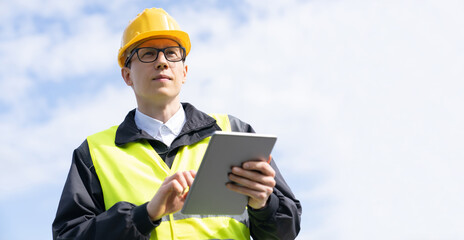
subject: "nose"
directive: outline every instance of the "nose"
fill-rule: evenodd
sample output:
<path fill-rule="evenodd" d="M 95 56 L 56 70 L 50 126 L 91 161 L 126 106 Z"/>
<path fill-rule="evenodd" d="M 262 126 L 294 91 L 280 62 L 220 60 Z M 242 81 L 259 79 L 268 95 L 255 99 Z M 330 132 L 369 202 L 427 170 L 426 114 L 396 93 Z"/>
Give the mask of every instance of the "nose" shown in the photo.
<path fill-rule="evenodd" d="M 164 55 L 164 53 L 160 51 L 158 54 L 158 56 L 155 62 L 155 68 L 160 70 L 161 69 L 167 69 L 168 67 L 168 62 Z"/>

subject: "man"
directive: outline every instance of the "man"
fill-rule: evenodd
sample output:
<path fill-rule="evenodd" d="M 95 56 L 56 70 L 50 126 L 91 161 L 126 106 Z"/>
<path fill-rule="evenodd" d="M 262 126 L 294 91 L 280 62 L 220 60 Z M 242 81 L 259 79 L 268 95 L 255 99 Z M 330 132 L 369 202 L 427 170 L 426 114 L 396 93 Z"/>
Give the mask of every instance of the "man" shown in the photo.
<path fill-rule="evenodd" d="M 207 115 L 187 103 L 181 103 L 179 97 L 182 85 L 186 82 L 188 69 L 185 59 L 190 50 L 190 42 L 188 34 L 180 30 L 175 20 L 163 10 L 154 8 L 145 10 L 129 23 L 124 33 L 118 60 L 125 83 L 133 89 L 138 107 L 130 112 L 120 125 L 90 136 L 74 151 L 72 165 L 61 198 L 53 226 L 53 239 L 249 239 L 250 235 L 255 239 L 293 239 L 299 233 L 300 225 L 301 207 L 279 172 L 274 160 L 269 164 L 263 159 L 251 159 L 241 166 L 232 168 L 229 177 L 232 183 L 227 185 L 228 189 L 249 196 L 248 207 L 241 216 L 220 216 L 184 215 L 179 212 L 185 200 L 186 190 L 192 183 L 210 136 L 216 131 L 230 131 L 253 132 L 252 127 L 234 117 L 226 115 Z"/>

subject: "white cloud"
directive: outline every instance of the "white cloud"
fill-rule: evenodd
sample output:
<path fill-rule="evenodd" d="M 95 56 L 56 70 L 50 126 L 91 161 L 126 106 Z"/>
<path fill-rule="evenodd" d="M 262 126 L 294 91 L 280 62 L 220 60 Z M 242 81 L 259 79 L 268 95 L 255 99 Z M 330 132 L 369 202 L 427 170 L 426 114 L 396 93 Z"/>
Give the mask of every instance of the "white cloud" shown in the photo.
<path fill-rule="evenodd" d="M 1 84 L 2 93 L 0 99 L 9 104 L 13 104 L 18 101 L 24 101 L 23 97 L 38 85 L 51 82 L 53 83 L 66 81 L 70 79 L 74 80 L 78 76 L 101 73 L 117 67 L 117 51 L 120 41 L 120 30 L 115 30 L 115 24 L 119 22 L 110 14 L 98 13 L 90 14 L 86 13 L 84 1 L 73 1 L 73 3 L 65 3 L 61 1 L 14 1 L 4 5 L 8 13 L 0 17 L 2 21 L 1 27 L 4 34 L 0 41 L 0 70 L 3 74 Z M 40 7 L 45 5 L 50 7 Z"/>
<path fill-rule="evenodd" d="M 49 110 L 50 120 L 41 124 L 32 124 L 22 121 L 14 121 L 22 118 L 20 110 L 10 119 L 0 122 L 0 129 L 5 138 L 1 141 L 0 154 L 3 158 L 0 178 L 0 182 L 8 182 L 12 184 L 1 184 L 0 189 L 0 199 L 12 194 L 25 191 L 34 186 L 55 181 L 57 176 L 61 177 L 66 174 L 71 162 L 72 151 L 82 143 L 87 136 L 122 122 L 126 113 L 133 108 L 135 104 L 129 88 L 116 88 L 109 86 L 102 86 L 101 90 L 98 95 L 90 94 L 85 94 L 73 99 L 69 98 L 64 102 L 58 103 L 56 108 Z"/>

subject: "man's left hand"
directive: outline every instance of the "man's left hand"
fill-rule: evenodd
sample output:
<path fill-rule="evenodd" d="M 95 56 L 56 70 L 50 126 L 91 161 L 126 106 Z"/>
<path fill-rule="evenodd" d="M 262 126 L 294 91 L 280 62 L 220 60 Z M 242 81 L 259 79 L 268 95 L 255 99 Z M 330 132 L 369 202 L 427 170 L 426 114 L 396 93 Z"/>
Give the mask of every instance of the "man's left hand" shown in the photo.
<path fill-rule="evenodd" d="M 267 201 L 269 197 L 273 192 L 273 189 L 276 183 L 274 178 L 275 176 L 275 171 L 265 159 L 259 159 L 250 161 L 244 162 L 241 167 L 232 166 L 232 171 L 229 175 L 229 179 L 234 183 L 228 183 L 227 186 L 230 190 L 249 196 L 248 205 L 254 209 L 260 209 L 266 206 Z"/>

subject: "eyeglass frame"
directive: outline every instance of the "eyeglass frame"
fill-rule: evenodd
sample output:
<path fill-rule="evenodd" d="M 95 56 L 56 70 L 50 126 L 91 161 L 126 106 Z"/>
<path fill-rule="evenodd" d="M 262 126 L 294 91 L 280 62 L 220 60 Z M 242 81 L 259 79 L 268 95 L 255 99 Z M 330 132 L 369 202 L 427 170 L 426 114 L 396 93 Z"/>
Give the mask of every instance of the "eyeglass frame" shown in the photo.
<path fill-rule="evenodd" d="M 170 47 L 161 48 L 147 47 L 135 48 L 135 49 L 131 51 L 131 53 L 127 58 L 124 65 L 125 67 L 129 67 L 130 63 L 130 61 L 135 54 L 137 53 L 137 57 L 140 62 L 147 63 L 155 62 L 158 58 L 160 52 L 163 52 L 164 57 L 165 55 L 166 60 L 170 62 L 174 62 L 185 61 L 186 55 L 186 50 L 184 47 L 180 46 L 168 46 Z M 138 50 L 146 48 L 155 49 L 157 52 L 155 59 L 152 61 L 146 62 L 141 60 L 138 53 Z M 182 52 L 182 58 L 176 61 L 172 61 L 166 58 L 165 50 L 169 48 L 180 48 Z"/>

